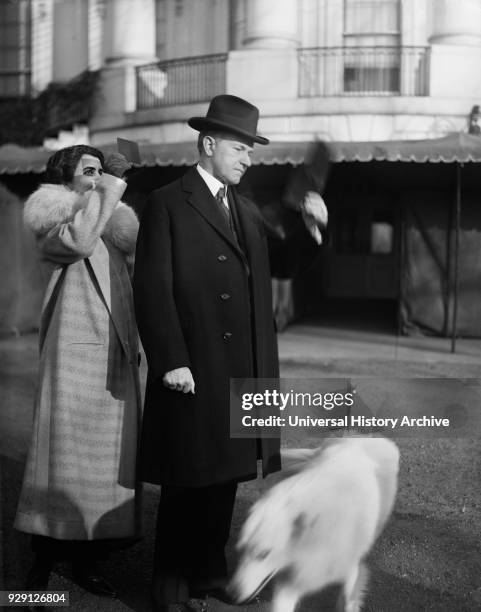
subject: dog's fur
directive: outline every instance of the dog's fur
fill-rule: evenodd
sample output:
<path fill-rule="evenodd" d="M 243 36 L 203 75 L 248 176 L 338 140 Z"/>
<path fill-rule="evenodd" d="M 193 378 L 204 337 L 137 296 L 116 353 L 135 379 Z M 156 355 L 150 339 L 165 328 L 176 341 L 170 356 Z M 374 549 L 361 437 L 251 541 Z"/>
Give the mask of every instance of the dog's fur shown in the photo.
<path fill-rule="evenodd" d="M 274 485 L 253 507 L 242 529 L 238 545 L 241 558 L 229 588 L 239 601 L 251 600 L 275 575 L 273 605 L 273 612 L 292 612 L 301 598 L 332 584 L 342 585 L 338 609 L 350 612 L 358 612 L 362 603 L 362 596 L 367 577 L 362 561 L 382 530 L 392 510 L 397 487 L 399 453 L 395 443 L 383 438 L 340 438 L 330 442 L 319 451 L 300 450 L 290 452 L 286 465 L 294 474 Z"/>

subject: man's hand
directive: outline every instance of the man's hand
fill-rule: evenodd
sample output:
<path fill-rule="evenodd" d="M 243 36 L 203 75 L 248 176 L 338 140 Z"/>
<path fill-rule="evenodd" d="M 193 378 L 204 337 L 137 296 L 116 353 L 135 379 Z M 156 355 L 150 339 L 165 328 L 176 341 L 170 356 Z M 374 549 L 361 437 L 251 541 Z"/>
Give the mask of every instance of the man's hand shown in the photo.
<path fill-rule="evenodd" d="M 318 227 L 324 228 L 327 226 L 328 220 L 328 213 L 326 205 L 323 199 L 319 193 L 312 191 L 308 191 L 305 196 L 303 201 L 301 204 L 301 211 L 306 227 L 317 244 L 322 244 L 322 235 Z"/>
<path fill-rule="evenodd" d="M 168 372 L 163 376 L 162 381 L 167 388 L 185 393 L 190 393 L 195 394 L 195 385 L 191 371 L 188 367 L 181 367 Z"/>

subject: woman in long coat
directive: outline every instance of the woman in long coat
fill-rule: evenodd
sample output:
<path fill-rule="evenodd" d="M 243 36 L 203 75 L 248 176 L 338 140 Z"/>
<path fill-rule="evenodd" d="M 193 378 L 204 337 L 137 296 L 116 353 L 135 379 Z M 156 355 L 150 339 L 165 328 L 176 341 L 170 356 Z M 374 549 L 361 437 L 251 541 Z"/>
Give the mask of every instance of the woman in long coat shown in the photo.
<path fill-rule="evenodd" d="M 49 274 L 40 327 L 40 361 L 32 437 L 15 524 L 16 529 L 33 534 L 33 548 L 38 554 L 26 582 L 29 588 L 46 588 L 54 559 L 67 554 L 73 561 L 74 578 L 86 588 L 98 594 L 114 596 L 113 588 L 95 571 L 96 544 L 113 539 L 134 538 L 139 532 L 139 509 L 136 478 L 137 445 L 140 416 L 137 333 L 134 318 L 129 266 L 132 262 L 138 226 L 136 214 L 120 200 L 127 184 L 118 176 L 129 167 L 124 158 L 117 157 L 103 174 L 103 153 L 90 147 L 81 145 L 57 151 L 48 161 L 46 181 L 25 203 L 24 222 L 35 234 L 40 253 Z"/>

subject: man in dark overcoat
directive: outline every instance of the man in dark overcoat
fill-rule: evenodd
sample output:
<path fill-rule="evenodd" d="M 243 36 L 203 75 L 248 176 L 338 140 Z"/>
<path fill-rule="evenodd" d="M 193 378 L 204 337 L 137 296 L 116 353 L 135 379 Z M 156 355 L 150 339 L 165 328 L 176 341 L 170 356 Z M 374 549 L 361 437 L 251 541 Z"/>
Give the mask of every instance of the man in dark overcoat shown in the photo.
<path fill-rule="evenodd" d="M 277 378 L 279 374 L 277 346 L 273 320 L 267 237 L 261 216 L 255 204 L 237 194 L 234 187 L 250 165 L 254 143 L 268 145 L 268 140 L 257 134 L 258 108 L 239 98 L 223 94 L 213 99 L 206 116 L 190 118 L 189 125 L 199 131 L 199 163 L 180 179 L 152 193 L 144 209 L 138 237 L 134 281 L 134 294 L 138 326 L 148 363 L 148 370 L 140 460 L 141 480 L 162 485 L 158 516 L 152 589 L 153 609 L 171 611 L 190 598 L 211 595 L 227 600 L 225 589 L 227 570 L 224 548 L 228 539 L 237 483 L 257 477 L 257 461 L 261 460 L 263 476 L 280 469 L 279 439 L 230 439 L 229 378 Z"/>

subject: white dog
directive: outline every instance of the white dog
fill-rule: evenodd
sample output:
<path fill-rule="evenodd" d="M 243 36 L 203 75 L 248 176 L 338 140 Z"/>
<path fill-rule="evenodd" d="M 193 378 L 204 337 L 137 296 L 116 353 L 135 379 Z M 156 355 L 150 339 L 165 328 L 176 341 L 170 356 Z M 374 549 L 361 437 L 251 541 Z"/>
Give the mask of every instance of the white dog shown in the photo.
<path fill-rule="evenodd" d="M 331 584 L 343 585 L 337 609 L 347 612 L 356 612 L 360 609 L 367 576 L 362 561 L 385 525 L 393 507 L 397 486 L 399 451 L 393 442 L 383 438 L 341 438 L 330 441 L 320 450 L 287 451 L 287 468 L 297 472 L 273 486 L 253 507 L 242 529 L 237 547 L 241 555 L 239 564 L 230 584 L 230 589 L 239 602 L 252 599 L 275 575 L 273 612 L 292 612 L 302 597 L 316 592 Z"/>

